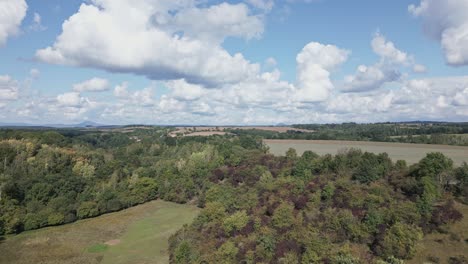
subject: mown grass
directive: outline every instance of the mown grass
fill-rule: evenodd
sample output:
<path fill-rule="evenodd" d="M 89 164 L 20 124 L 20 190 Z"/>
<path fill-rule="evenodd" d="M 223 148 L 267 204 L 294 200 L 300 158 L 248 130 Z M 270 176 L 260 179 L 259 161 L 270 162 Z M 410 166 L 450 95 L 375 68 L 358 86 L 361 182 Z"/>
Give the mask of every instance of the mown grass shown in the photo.
<path fill-rule="evenodd" d="M 104 215 L 96 218 L 79 221 L 71 224 L 32 231 L 13 236 L 9 236 L 4 240 L 0 242 L 0 263 L 17 264 L 41 263 L 46 264 L 91 263 L 168 263 L 167 246 L 167 237 L 184 224 L 191 222 L 198 212 L 197 207 L 160 201 L 153 201 L 148 203 L 118 212 Z M 137 254 L 141 254 L 141 258 L 136 258 Z M 115 242 L 108 245 L 109 240 Z"/>

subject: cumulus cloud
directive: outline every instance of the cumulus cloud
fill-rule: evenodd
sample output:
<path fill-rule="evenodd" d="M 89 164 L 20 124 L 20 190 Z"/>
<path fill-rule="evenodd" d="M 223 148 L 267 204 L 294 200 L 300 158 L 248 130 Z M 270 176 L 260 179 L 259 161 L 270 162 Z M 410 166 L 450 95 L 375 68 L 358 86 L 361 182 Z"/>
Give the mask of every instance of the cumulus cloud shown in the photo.
<path fill-rule="evenodd" d="M 409 12 L 416 17 L 420 17 L 423 19 L 424 31 L 432 38 L 440 42 L 448 64 L 454 66 L 468 65 L 468 1 L 464 0 L 450 0 L 446 1 L 432 0 L 421 0 L 420 5 L 410 5 L 408 8 Z"/>
<path fill-rule="evenodd" d="M 386 83 L 396 81 L 400 78 L 401 75 L 399 71 L 390 68 L 379 64 L 371 66 L 360 65 L 354 75 L 350 75 L 345 77 L 344 92 L 362 92 L 377 89 L 384 85 Z"/>
<path fill-rule="evenodd" d="M 90 79 L 83 82 L 79 83 L 73 85 L 73 91 L 78 92 L 100 92 L 109 90 L 110 86 L 110 82 L 106 79 L 100 78 L 95 77 L 95 78 Z"/>
<path fill-rule="evenodd" d="M 315 42 L 311 42 L 303 48 L 303 50 L 296 56 L 297 70 L 297 89 L 296 98 L 302 102 L 316 102 L 323 101 L 327 99 L 334 86 L 330 78 L 330 73 L 332 70 L 346 61 L 350 52 L 331 45 L 325 45 Z"/>
<path fill-rule="evenodd" d="M 17 100 L 19 97 L 19 82 L 11 77 L 7 75 L 0 75 L 0 102 L 4 101 L 8 101 Z"/>
<path fill-rule="evenodd" d="M 25 0 L 4 0 L 0 2 L 0 46 L 4 45 L 9 37 L 18 33 L 20 25 L 24 18 L 28 7 Z"/>
<path fill-rule="evenodd" d="M 239 53 L 231 55 L 219 44 L 220 38 L 231 36 L 248 38 L 258 36 L 263 31 L 263 22 L 255 15 L 250 15 L 247 8 L 244 4 L 233 5 L 224 3 L 200 9 L 192 0 L 162 1 L 141 0 L 136 2 L 129 0 L 94 0 L 81 5 L 78 12 L 63 23 L 63 31 L 52 46 L 36 51 L 36 59 L 50 63 L 98 68 L 113 72 L 123 72 L 144 75 L 154 80 L 173 80 L 183 78 L 192 83 L 201 83 L 212 86 L 228 83 L 234 83 L 259 73 L 260 66 L 249 62 Z M 179 13 L 187 15 L 182 19 L 177 17 Z M 197 29 L 202 31 L 200 36 L 194 33 Z M 210 23 L 214 23 L 213 28 Z"/>
<path fill-rule="evenodd" d="M 359 65 L 354 75 L 349 75 L 345 77 L 343 88 L 343 92 L 363 92 L 381 88 L 384 84 L 400 80 L 401 75 L 400 68 L 411 66 L 413 71 L 418 73 L 426 71 L 425 65 L 416 64 L 414 58 L 406 53 L 397 48 L 393 42 L 387 40 L 384 36 L 379 33 L 376 33 L 371 42 L 372 49 L 375 54 L 379 55 L 380 59 L 376 64 L 369 66 L 363 65 Z"/>
<path fill-rule="evenodd" d="M 149 106 L 153 106 L 155 102 L 154 97 L 154 91 L 153 87 L 147 87 L 141 90 L 133 91 L 128 90 L 129 86 L 129 82 L 123 82 L 122 84 L 118 85 L 114 88 L 114 96 L 127 104 L 131 104 L 136 105 L 147 107 Z"/>
<path fill-rule="evenodd" d="M 371 45 L 374 52 L 381 57 L 381 59 L 391 63 L 402 64 L 407 63 L 408 59 L 408 54 L 396 48 L 393 42 L 387 41 L 385 37 L 378 32 L 371 41 Z"/>
<path fill-rule="evenodd" d="M 200 8 L 194 7 L 182 10 L 166 23 L 176 30 L 183 29 L 185 35 L 192 38 L 197 38 L 209 41 L 221 42 L 226 36 L 246 38 L 244 39 L 258 38 L 263 32 L 263 18 L 259 15 L 251 15 L 248 7 L 244 4 L 234 4 L 223 3 L 205 8 Z"/>
<path fill-rule="evenodd" d="M 80 93 L 76 92 L 70 92 L 66 93 L 57 95 L 57 100 L 58 104 L 62 106 L 77 107 L 81 106 L 86 100 L 86 99 L 80 96 Z"/>

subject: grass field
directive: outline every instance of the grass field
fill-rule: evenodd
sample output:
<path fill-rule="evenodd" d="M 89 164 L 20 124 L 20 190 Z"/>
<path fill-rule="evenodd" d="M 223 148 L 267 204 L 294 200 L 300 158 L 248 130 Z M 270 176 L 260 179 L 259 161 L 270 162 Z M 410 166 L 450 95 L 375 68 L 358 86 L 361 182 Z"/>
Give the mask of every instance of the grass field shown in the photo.
<path fill-rule="evenodd" d="M 468 259 L 468 205 L 456 204 L 457 209 L 463 213 L 464 217 L 461 221 L 451 225 L 446 234 L 436 233 L 426 235 L 421 243 L 415 256 L 412 260 L 406 262 L 409 264 L 432 263 L 449 263 L 449 258 L 461 255 Z"/>
<path fill-rule="evenodd" d="M 271 153 L 275 155 L 284 155 L 289 148 L 294 148 L 301 155 L 304 151 L 311 150 L 321 155 L 328 154 L 335 154 L 342 150 L 352 148 L 358 148 L 364 151 L 379 153 L 386 152 L 394 161 L 399 160 L 405 160 L 410 164 L 416 163 L 428 153 L 433 152 L 441 152 L 453 159 L 455 164 L 458 165 L 462 164 L 464 161 L 468 162 L 468 147 L 441 145 L 417 144 L 395 143 L 375 142 L 353 141 L 334 141 L 312 140 L 264 140 L 264 143 L 269 146 Z"/>
<path fill-rule="evenodd" d="M 160 201 L 153 201 L 148 203 L 119 212 L 104 215 L 96 218 L 83 220 L 71 224 L 55 227 L 51 227 L 23 233 L 15 236 L 11 236 L 0 242 L 0 263 L 16 264 L 29 263 L 57 264 L 62 263 L 66 264 L 71 263 L 140 263 L 168 263 L 167 244 L 168 237 L 185 224 L 190 223 L 198 213 L 198 207 L 183 205 Z"/>

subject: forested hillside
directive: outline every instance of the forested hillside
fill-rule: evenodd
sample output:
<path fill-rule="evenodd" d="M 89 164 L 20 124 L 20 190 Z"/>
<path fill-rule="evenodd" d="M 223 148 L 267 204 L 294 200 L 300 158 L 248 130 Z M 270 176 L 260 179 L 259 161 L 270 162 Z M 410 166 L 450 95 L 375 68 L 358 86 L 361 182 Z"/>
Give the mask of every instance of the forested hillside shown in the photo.
<path fill-rule="evenodd" d="M 417 164 L 408 167 L 404 161 L 391 161 L 386 154 L 374 154 L 352 149 L 334 156 L 330 155 L 321 156 L 309 151 L 299 156 L 291 148 L 283 158 L 270 155 L 261 138 L 250 135 L 170 138 L 164 128 L 133 129 L 130 133 L 73 130 L 36 131 L 16 130 L 0 131 L 0 192 L 0 234 L 12 234 L 41 227 L 62 224 L 118 210 L 158 198 L 179 203 L 194 203 L 204 209 L 192 224 L 183 228 L 170 241 L 171 263 L 398 263 L 415 255 L 420 241 L 427 234 L 435 232 L 447 232 L 447 226 L 461 220 L 463 216 L 454 205 L 468 202 L 468 164 L 455 168 L 452 161 L 440 153 L 431 153 Z M 462 260 L 462 256 L 451 257 Z"/>

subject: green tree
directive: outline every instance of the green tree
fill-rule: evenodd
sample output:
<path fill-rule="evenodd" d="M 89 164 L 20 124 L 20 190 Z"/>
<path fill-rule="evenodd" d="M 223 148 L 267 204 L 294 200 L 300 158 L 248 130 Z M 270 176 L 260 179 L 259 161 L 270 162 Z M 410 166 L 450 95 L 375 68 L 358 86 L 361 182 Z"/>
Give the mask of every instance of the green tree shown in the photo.
<path fill-rule="evenodd" d="M 272 219 L 273 225 L 277 228 L 287 228 L 292 226 L 294 222 L 294 205 L 290 203 L 286 202 L 282 202 L 275 210 Z"/>
<path fill-rule="evenodd" d="M 77 214 L 78 218 L 82 219 L 96 216 L 100 213 L 99 212 L 96 202 L 92 201 L 88 201 L 80 204 L 79 208 L 78 206 Z"/>
<path fill-rule="evenodd" d="M 236 263 L 236 256 L 239 251 L 239 250 L 233 242 L 229 241 L 227 241 L 218 249 L 216 253 L 217 259 L 217 263 L 224 264 L 232 264 Z"/>
<path fill-rule="evenodd" d="M 238 211 L 224 219 L 223 222 L 223 227 L 225 232 L 229 234 L 234 231 L 239 231 L 246 226 L 249 220 L 249 218 L 246 212 L 247 211 L 241 210 L 243 211 Z"/>
<path fill-rule="evenodd" d="M 422 231 L 419 227 L 413 226 L 398 222 L 388 229 L 385 233 L 383 240 L 379 241 L 379 244 L 376 249 L 378 255 L 382 256 L 386 258 L 391 257 L 395 257 L 401 259 L 409 259 L 414 256 L 416 250 L 416 246 L 418 242 L 422 239 L 423 235 Z"/>

